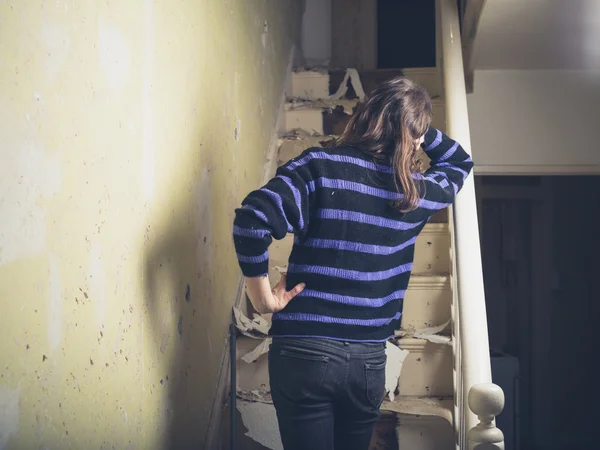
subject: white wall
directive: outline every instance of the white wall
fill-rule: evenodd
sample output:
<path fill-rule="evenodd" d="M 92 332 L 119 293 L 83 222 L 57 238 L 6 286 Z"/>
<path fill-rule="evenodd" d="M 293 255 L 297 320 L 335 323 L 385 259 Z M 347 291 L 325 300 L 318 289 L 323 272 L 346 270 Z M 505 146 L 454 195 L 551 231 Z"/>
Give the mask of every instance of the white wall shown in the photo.
<path fill-rule="evenodd" d="M 600 40 L 600 3 L 596 0 L 486 0 L 478 27 L 473 58 L 473 67 L 482 70 L 517 69 L 523 70 L 534 69 L 570 69 L 575 70 L 600 68 L 600 50 L 597 44 Z"/>
<path fill-rule="evenodd" d="M 577 71 L 547 71 L 539 70 L 519 71 L 500 70 L 496 71 L 476 71 L 474 93 L 468 95 L 468 103 L 473 153 L 478 173 L 600 173 L 600 73 Z"/>
<path fill-rule="evenodd" d="M 328 66 L 331 59 L 332 49 L 332 15 L 331 0 L 306 0 L 306 8 L 303 18 L 301 42 L 303 54 L 307 65 L 312 66 Z"/>

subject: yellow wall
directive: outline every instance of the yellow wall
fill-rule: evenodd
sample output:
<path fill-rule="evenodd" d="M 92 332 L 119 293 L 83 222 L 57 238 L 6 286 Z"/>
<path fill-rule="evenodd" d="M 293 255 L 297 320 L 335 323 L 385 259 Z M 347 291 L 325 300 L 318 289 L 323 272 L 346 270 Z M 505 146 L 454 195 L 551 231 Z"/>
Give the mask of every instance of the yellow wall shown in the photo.
<path fill-rule="evenodd" d="M 0 449 L 166 448 L 184 445 L 202 449 L 225 346 L 231 307 L 237 292 L 239 273 L 230 236 L 233 211 L 245 194 L 260 182 L 266 148 L 272 135 L 293 39 L 297 38 L 301 13 L 301 0 L 167 0 L 47 1 L 24 0 L 0 2 L 0 373 Z"/>

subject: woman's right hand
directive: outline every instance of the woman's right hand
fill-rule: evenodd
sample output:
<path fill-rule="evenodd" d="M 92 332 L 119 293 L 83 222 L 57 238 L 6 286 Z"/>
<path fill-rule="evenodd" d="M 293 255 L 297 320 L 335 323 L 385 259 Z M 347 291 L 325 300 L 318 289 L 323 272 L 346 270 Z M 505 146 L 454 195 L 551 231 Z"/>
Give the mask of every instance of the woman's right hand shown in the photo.
<path fill-rule="evenodd" d="M 286 281 L 287 277 L 286 274 L 282 274 L 279 283 L 272 289 L 271 310 L 270 312 L 275 313 L 283 310 L 292 299 L 305 289 L 305 283 L 301 283 L 295 286 L 292 290 L 288 291 L 286 289 Z"/>
<path fill-rule="evenodd" d="M 249 297 L 255 309 L 261 314 L 274 313 L 278 312 L 284 309 L 291 300 L 306 288 L 304 283 L 299 284 L 289 291 L 286 290 L 286 275 L 282 274 L 280 282 L 271 290 L 268 276 L 246 279 L 246 284 Z"/>

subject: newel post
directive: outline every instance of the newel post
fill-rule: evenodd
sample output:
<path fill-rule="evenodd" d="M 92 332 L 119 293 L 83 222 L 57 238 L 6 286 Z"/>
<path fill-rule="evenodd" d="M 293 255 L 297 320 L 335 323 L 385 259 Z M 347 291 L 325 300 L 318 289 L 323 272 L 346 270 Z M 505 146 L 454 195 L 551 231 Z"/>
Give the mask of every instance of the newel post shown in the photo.
<path fill-rule="evenodd" d="M 504 450 L 504 436 L 501 430 L 495 426 L 495 417 L 501 413 L 504 407 L 505 398 L 502 389 L 498 386 L 492 383 L 475 384 L 470 390 L 468 396 L 468 403 L 472 412 L 477 415 L 480 423 L 468 431 L 467 439 L 468 437 L 469 450 Z"/>

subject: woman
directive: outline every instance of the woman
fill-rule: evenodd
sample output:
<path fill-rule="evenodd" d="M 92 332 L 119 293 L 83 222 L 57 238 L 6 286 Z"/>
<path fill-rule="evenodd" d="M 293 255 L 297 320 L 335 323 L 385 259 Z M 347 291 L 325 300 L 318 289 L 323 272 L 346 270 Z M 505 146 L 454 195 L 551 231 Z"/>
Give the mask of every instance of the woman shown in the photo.
<path fill-rule="evenodd" d="M 285 450 L 367 449 L 385 392 L 385 343 L 400 326 L 403 301 L 412 267 L 416 237 L 434 213 L 450 205 L 473 166 L 471 157 L 455 142 L 431 126 L 431 101 L 426 91 L 403 76 L 380 84 L 352 118 L 343 133 L 329 149 L 310 148 L 278 169 L 276 176 L 264 187 L 250 194 L 236 212 L 234 238 L 238 258 L 252 303 L 260 313 L 274 313 L 271 331 L 273 342 L 269 355 L 270 384 Z M 295 240 L 286 277 L 272 290 L 268 278 L 268 247 L 272 239 L 282 239 L 288 233 L 295 233 Z M 420 144 L 431 161 L 431 167 L 421 175 L 416 155 Z"/>

